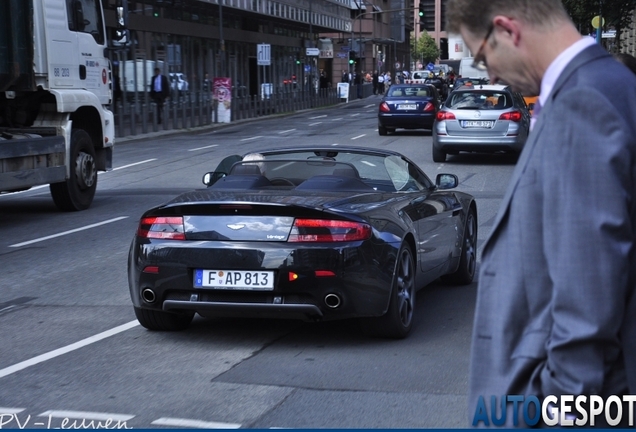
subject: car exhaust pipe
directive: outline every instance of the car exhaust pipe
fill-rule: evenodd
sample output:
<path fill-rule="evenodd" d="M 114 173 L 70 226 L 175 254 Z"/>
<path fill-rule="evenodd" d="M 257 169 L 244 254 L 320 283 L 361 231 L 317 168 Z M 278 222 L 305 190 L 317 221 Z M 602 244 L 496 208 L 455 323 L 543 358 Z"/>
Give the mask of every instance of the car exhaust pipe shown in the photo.
<path fill-rule="evenodd" d="M 156 299 L 156 296 L 153 290 L 147 288 L 142 291 L 141 296 L 144 301 L 148 303 L 154 303 Z"/>
<path fill-rule="evenodd" d="M 338 295 L 331 293 L 326 295 L 324 300 L 327 307 L 334 309 L 339 307 L 341 304 L 341 299 Z"/>

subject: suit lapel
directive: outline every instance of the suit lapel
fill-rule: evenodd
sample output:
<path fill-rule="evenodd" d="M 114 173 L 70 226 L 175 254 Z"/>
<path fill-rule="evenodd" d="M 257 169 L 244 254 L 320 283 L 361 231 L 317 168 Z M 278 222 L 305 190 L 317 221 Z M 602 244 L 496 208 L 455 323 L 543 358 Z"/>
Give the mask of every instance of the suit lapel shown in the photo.
<path fill-rule="evenodd" d="M 487 250 L 491 240 L 495 235 L 502 221 L 509 210 L 511 199 L 522 175 L 525 171 L 531 155 L 538 142 L 541 138 L 544 122 L 537 121 L 526 142 L 520 156 L 501 204 L 491 231 L 483 246 L 483 252 Z M 560 75 L 556 82 L 547 102 L 542 108 L 541 114 L 543 118 L 549 117 L 553 101 L 572 74 L 583 65 L 587 64 L 591 61 L 604 56 L 609 56 L 608 53 L 597 45 L 592 45 L 584 50 L 572 59 Z"/>

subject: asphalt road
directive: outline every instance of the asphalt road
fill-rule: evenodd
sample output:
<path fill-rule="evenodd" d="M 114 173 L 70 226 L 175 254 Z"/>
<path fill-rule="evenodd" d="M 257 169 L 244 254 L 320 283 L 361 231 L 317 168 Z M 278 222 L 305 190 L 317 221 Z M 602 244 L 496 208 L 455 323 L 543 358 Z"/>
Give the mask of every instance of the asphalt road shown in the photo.
<path fill-rule="evenodd" d="M 376 114 L 378 96 L 337 106 L 173 135 L 156 135 L 134 140 L 120 140 L 115 148 L 114 171 L 100 174 L 95 200 L 89 211 L 61 214 L 55 207 L 46 187 L 0 197 L 0 428 L 36 428 L 105 425 L 134 428 L 186 427 L 191 428 L 449 428 L 468 426 L 467 390 L 469 350 L 476 286 L 452 287 L 434 283 L 418 293 L 415 323 L 410 337 L 397 341 L 364 337 L 354 320 L 314 324 L 294 321 L 196 318 L 187 332 L 159 333 L 145 330 L 136 322 L 129 296 L 126 269 L 127 253 L 142 211 L 166 201 L 181 192 L 202 187 L 201 175 L 214 169 L 224 156 L 266 148 L 315 145 L 387 148 L 401 152 L 422 167 L 433 179 L 438 172 L 457 173 L 461 189 L 477 196 L 480 246 L 487 236 L 516 159 L 500 155 L 451 155 L 445 164 L 432 163 L 430 132 L 406 131 L 378 137 Z"/>

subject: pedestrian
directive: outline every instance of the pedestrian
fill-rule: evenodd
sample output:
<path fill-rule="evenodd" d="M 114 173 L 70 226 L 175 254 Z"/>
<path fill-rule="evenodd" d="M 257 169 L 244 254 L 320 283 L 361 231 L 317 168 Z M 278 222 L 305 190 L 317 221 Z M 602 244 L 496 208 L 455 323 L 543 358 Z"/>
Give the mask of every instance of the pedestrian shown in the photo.
<path fill-rule="evenodd" d="M 377 70 L 374 70 L 372 77 L 372 84 L 373 94 L 376 95 L 378 94 L 378 83 L 379 75 Z"/>
<path fill-rule="evenodd" d="M 636 57 L 633 56 L 627 53 L 618 53 L 613 56 L 619 61 L 625 65 L 635 74 L 636 74 Z"/>
<path fill-rule="evenodd" d="M 360 73 L 356 72 L 353 79 L 353 83 L 356 87 L 357 93 L 357 98 L 361 99 L 362 97 L 362 84 L 363 80 L 362 76 L 364 76 Z"/>
<path fill-rule="evenodd" d="M 166 99 L 170 93 L 170 84 L 167 77 L 161 74 L 160 68 L 156 67 L 154 70 L 154 75 L 152 78 L 150 85 L 150 96 L 154 101 L 156 105 L 157 120 L 158 124 L 162 124 L 162 115 L 164 103 Z"/>
<path fill-rule="evenodd" d="M 384 75 L 383 73 L 379 73 L 378 76 L 378 93 L 381 95 L 383 95 L 385 90 L 384 85 Z"/>
<path fill-rule="evenodd" d="M 602 396 L 636 394 L 636 123 L 636 78 L 591 38 L 580 34 L 559 0 L 447 0 L 448 33 L 459 34 L 474 56 L 474 67 L 487 70 L 492 84 L 502 81 L 523 94 L 539 94 L 540 111 L 535 107 L 536 122 L 519 158 L 488 238 L 483 243 L 470 363 L 469 417 L 474 421 L 477 405 L 485 400 L 489 414 L 491 396 L 514 395 L 545 397 L 551 395 L 597 395 Z M 513 417 L 510 403 L 504 426 L 512 427 L 514 418 L 524 420 L 520 411 Z M 572 403 L 572 412 L 561 412 L 557 418 L 564 426 L 576 412 Z M 607 427 L 605 415 L 596 417 L 596 427 Z M 623 404 L 623 421 L 628 408 Z"/>
<path fill-rule="evenodd" d="M 349 82 L 349 75 L 347 71 L 343 70 L 342 69 L 342 73 L 341 82 L 346 83 L 344 82 Z"/>

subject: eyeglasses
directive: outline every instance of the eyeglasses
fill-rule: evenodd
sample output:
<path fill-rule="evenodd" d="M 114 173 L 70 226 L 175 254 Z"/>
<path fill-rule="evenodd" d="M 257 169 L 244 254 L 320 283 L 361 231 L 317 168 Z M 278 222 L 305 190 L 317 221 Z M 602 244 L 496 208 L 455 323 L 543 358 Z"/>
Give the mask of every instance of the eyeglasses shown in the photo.
<path fill-rule="evenodd" d="M 482 52 L 484 48 L 494 29 L 494 23 L 491 23 L 485 36 L 475 56 L 473 62 L 472 67 L 482 71 L 486 71 L 487 67 L 486 59 Z"/>

